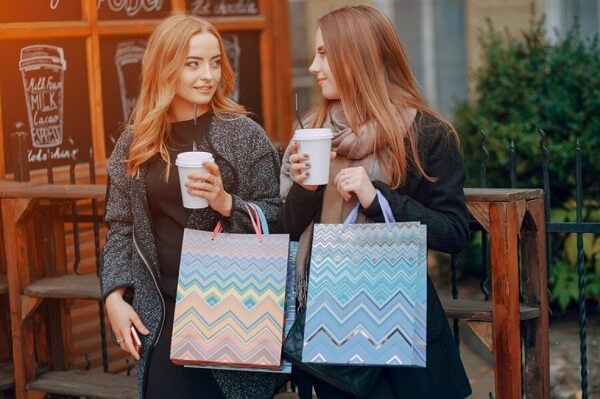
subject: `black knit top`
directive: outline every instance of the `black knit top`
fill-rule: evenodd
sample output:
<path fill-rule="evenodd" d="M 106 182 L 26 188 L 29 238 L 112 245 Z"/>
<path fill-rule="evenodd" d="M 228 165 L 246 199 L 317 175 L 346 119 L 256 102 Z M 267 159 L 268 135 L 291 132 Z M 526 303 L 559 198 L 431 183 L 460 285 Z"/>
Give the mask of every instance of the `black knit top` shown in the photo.
<path fill-rule="evenodd" d="M 168 181 L 164 180 L 165 164 L 161 157 L 156 157 L 148 163 L 148 169 L 145 175 L 149 208 L 158 255 L 159 266 L 161 274 L 160 289 L 163 294 L 175 300 L 176 296 L 179 266 L 184 228 L 187 224 L 191 210 L 183 207 L 178 170 L 175 162 L 177 155 L 182 152 L 192 151 L 194 140 L 198 145 L 205 136 L 212 114 L 208 112 L 197 118 L 195 125 L 193 119 L 172 124 L 172 133 L 167 143 L 170 155 L 171 165 Z"/>

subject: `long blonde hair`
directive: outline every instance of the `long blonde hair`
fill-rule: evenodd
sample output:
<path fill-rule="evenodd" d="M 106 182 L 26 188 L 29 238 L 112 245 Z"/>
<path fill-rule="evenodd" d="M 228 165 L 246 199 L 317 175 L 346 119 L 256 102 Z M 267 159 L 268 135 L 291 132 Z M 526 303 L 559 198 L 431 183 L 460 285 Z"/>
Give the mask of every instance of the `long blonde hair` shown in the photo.
<path fill-rule="evenodd" d="M 204 32 L 209 32 L 217 38 L 221 55 L 221 81 L 209 105 L 209 109 L 219 118 L 223 118 L 225 113 L 246 114 L 245 108 L 229 99 L 235 85 L 234 73 L 225 51 L 222 38 L 214 26 L 203 18 L 185 14 L 175 14 L 163 20 L 155 29 L 149 39 L 142 63 L 142 78 L 140 91 L 135 108 L 132 113 L 130 127 L 133 132 L 133 140 L 130 147 L 128 163 L 128 175 L 133 176 L 137 175 L 142 164 L 159 154 L 167 166 L 167 173 L 170 166 L 170 158 L 166 143 L 171 131 L 168 115 L 170 105 L 176 94 L 176 86 L 179 72 L 184 65 L 188 53 L 190 40 L 194 35 Z"/>
<path fill-rule="evenodd" d="M 405 183 L 408 174 L 409 160 L 427 180 L 435 180 L 425 172 L 418 155 L 417 134 L 412 123 L 406 120 L 405 110 L 412 109 L 431 114 L 447 125 L 453 137 L 458 141 L 458 136 L 450 124 L 430 108 L 416 86 L 405 52 L 392 24 L 385 15 L 372 6 L 361 5 L 343 7 L 329 12 L 317 21 L 322 34 L 330 68 L 335 79 L 343 110 L 354 132 L 359 132 L 359 126 L 372 119 L 377 123 L 377 129 L 374 149 L 380 160 L 388 159 L 392 162 L 382 162 L 394 189 Z M 314 127 L 322 126 L 331 105 L 331 100 L 324 99 L 323 103 L 315 110 Z M 404 138 L 408 140 L 408 149 L 405 145 Z M 400 125 L 403 119 L 405 126 Z M 397 120 L 399 112 L 401 120 Z"/>

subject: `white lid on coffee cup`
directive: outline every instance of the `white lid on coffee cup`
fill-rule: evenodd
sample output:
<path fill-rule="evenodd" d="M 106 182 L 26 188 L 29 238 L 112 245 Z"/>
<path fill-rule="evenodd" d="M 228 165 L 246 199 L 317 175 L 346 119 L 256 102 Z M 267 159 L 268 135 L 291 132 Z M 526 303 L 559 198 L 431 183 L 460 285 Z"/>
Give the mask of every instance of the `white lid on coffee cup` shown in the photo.
<path fill-rule="evenodd" d="M 175 163 L 178 166 L 190 167 L 201 166 L 203 162 L 214 162 L 212 154 L 207 152 L 184 152 L 178 154 Z"/>
<path fill-rule="evenodd" d="M 294 140 L 306 141 L 307 140 L 314 140 L 333 139 L 333 134 L 330 128 L 312 128 L 310 129 L 300 129 L 296 130 L 294 136 Z"/>

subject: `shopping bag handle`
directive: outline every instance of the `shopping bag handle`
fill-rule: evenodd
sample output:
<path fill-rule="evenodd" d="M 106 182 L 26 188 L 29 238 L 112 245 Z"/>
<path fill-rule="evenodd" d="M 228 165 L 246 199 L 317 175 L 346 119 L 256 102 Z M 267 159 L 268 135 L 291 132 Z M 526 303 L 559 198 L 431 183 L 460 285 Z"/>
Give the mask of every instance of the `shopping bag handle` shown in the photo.
<path fill-rule="evenodd" d="M 270 234 L 268 224 L 265 215 L 263 211 L 258 205 L 253 203 L 249 203 L 250 206 L 254 208 L 258 215 L 260 219 L 261 225 L 261 227 L 263 235 L 268 235 Z"/>
<path fill-rule="evenodd" d="M 376 198 L 379 204 L 383 214 L 388 230 L 392 229 L 395 222 L 394 216 L 388 201 L 379 190 L 376 190 Z M 358 202 L 357 204 L 351 211 L 343 222 L 344 228 L 350 224 L 356 224 L 358 220 L 358 216 L 360 205 Z"/>
<path fill-rule="evenodd" d="M 247 211 L 253 227 L 256 234 L 258 238 L 262 243 L 262 236 L 263 234 L 261 229 L 260 218 L 259 214 L 254 205 L 250 203 L 244 203 L 245 207 Z M 215 227 L 212 234 L 212 241 L 217 237 L 217 235 L 223 231 L 222 225 L 220 220 Z"/>

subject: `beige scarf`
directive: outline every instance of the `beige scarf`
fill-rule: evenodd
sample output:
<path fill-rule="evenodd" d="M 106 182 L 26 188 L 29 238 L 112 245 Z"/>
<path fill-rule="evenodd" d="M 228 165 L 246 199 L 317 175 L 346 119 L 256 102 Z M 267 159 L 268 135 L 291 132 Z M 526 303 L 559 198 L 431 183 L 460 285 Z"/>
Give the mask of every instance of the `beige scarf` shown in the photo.
<path fill-rule="evenodd" d="M 331 128 L 333 133 L 332 150 L 337 152 L 337 158 L 331 161 L 329 179 L 332 183 L 336 175 L 344 168 L 363 166 L 371 180 L 377 180 L 387 181 L 386 174 L 382 168 L 375 154 L 379 149 L 375 147 L 375 124 L 371 122 L 362 125 L 358 134 L 353 132 L 345 116 L 341 103 L 335 102 L 332 106 L 322 127 Z M 320 223 L 341 223 L 358 201 L 355 196 L 349 201 L 344 201 L 332 184 L 328 184 L 325 190 L 320 219 Z M 309 261 L 308 257 L 313 231 L 312 222 L 301 235 L 296 262 L 296 292 L 301 310 L 305 307 L 307 284 L 306 272 L 308 268 Z M 293 183 L 289 158 L 290 152 L 289 146 L 285 153 L 282 164 L 280 194 L 284 201 Z M 312 119 L 312 115 L 302 122 L 304 126 L 310 126 Z M 362 214 L 358 223 L 364 223 L 365 219 Z"/>

